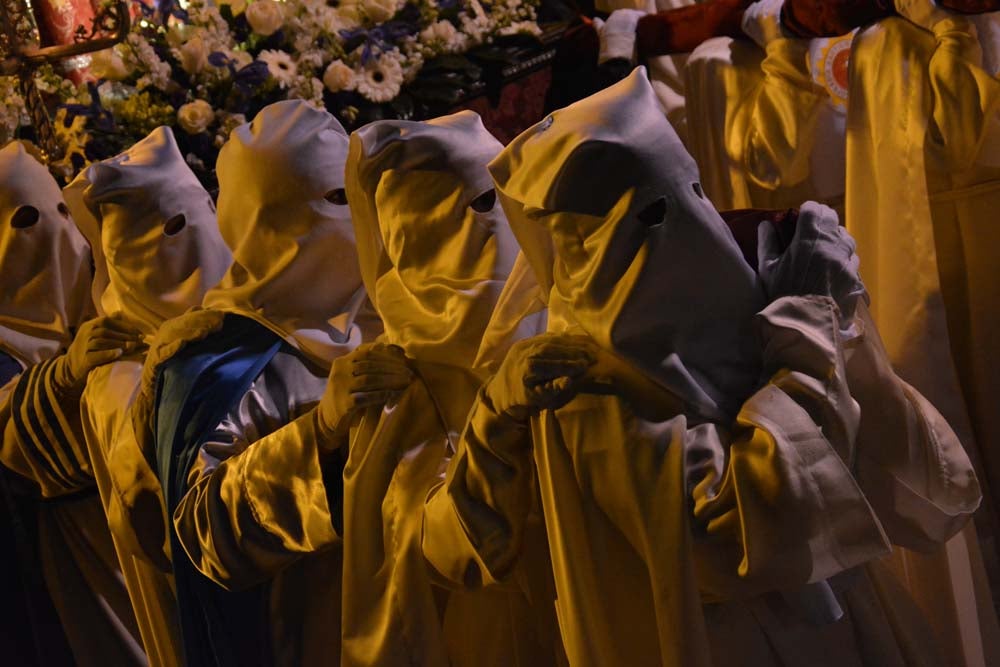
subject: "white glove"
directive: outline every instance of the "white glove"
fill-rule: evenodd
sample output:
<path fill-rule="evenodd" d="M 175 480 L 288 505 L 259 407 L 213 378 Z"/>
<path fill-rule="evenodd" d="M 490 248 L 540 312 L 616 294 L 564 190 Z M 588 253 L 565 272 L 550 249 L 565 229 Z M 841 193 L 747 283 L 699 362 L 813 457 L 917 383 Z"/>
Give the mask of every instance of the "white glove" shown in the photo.
<path fill-rule="evenodd" d="M 127 352 L 133 351 L 142 344 L 142 333 L 118 315 L 94 318 L 82 324 L 64 355 L 57 360 L 56 383 L 66 390 L 82 391 L 90 371 L 99 366 L 115 361 Z"/>
<path fill-rule="evenodd" d="M 942 21 L 959 16 L 938 6 L 935 0 L 893 0 L 897 11 L 904 18 L 916 25 L 934 33 L 935 26 Z"/>
<path fill-rule="evenodd" d="M 332 365 L 326 389 L 318 407 L 318 417 L 321 425 L 330 433 L 340 437 L 345 434 L 353 416 L 359 411 L 368 407 L 381 406 L 397 397 L 414 380 L 414 374 L 410 369 L 403 350 L 397 346 L 380 343 L 373 343 L 360 346 L 350 353 L 336 359 Z M 333 447 L 336 443 L 321 443 Z"/>
<path fill-rule="evenodd" d="M 508 352 L 498 371 L 485 385 L 485 394 L 496 411 L 518 421 L 525 421 L 542 410 L 559 408 L 573 398 L 579 390 L 587 370 L 594 364 L 594 360 L 576 336 L 545 334 L 515 343 Z"/>
<path fill-rule="evenodd" d="M 611 13 L 607 20 L 594 19 L 594 26 L 598 33 L 600 44 L 598 63 L 601 64 L 612 59 L 625 59 L 631 62 L 635 63 L 635 46 L 637 25 L 640 18 L 647 13 L 640 10 L 632 9 L 620 9 Z"/>
<path fill-rule="evenodd" d="M 771 225 L 765 223 L 759 227 L 758 248 L 759 273 L 771 301 L 786 296 L 803 296 L 812 295 L 832 297 L 841 313 L 841 332 L 848 338 L 853 337 L 853 322 L 858 300 L 866 295 L 866 291 L 858 272 L 859 259 L 855 253 L 856 243 L 847 231 L 840 226 L 836 213 L 827 207 L 808 201 L 801 209 L 792 241 L 784 252 L 780 252 L 776 233 Z"/>
<path fill-rule="evenodd" d="M 785 0 L 760 0 L 748 6 L 744 12 L 741 25 L 743 32 L 762 48 L 766 48 L 769 43 L 777 39 L 789 37 L 782 26 L 780 19 L 780 14 Z"/>

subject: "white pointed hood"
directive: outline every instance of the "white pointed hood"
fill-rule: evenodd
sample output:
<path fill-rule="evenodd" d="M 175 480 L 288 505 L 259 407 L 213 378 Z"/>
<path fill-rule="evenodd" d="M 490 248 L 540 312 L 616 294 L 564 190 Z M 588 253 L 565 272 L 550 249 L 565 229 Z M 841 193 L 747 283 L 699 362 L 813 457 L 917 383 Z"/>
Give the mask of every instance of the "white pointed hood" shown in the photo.
<path fill-rule="evenodd" d="M 0 301 L 0 348 L 27 366 L 51 357 L 67 347 L 77 327 L 92 314 L 90 252 L 85 240 L 73 224 L 58 185 L 46 168 L 27 153 L 22 144 L 13 141 L 0 151 Z"/>
<path fill-rule="evenodd" d="M 759 380 L 759 351 L 751 326 L 753 316 L 765 306 L 764 291 L 721 217 L 701 191 L 697 167 L 661 111 L 642 67 L 610 88 L 555 113 L 518 136 L 490 166 L 510 222 L 544 289 L 549 286 L 549 331 L 584 331 L 606 347 L 636 364 L 706 416 L 734 413 Z"/>
<path fill-rule="evenodd" d="M 402 345 L 414 358 L 471 368 L 483 334 L 517 254 L 517 244 L 496 199 L 487 165 L 503 148 L 485 128 L 477 114 L 466 111 L 425 122 L 379 121 L 359 129 L 352 137 L 347 173 L 347 193 L 352 209 L 363 276 L 373 303 L 382 317 L 387 342 Z"/>
<path fill-rule="evenodd" d="M 100 315 L 122 315 L 147 336 L 153 335 L 162 323 L 201 303 L 206 291 L 220 280 L 230 263 L 231 256 L 219 233 L 212 200 L 185 162 L 170 128 L 160 127 L 119 156 L 89 166 L 66 188 L 65 195 L 75 221 L 93 249 L 95 264 L 93 298 Z"/>
<path fill-rule="evenodd" d="M 207 294 L 204 306 L 249 316 L 276 332 L 315 363 L 328 368 L 335 358 L 359 345 L 362 336 L 355 319 L 365 300 L 349 209 L 344 198 L 344 168 L 349 143 L 348 135 L 333 116 L 298 99 L 274 103 L 261 110 L 251 123 L 236 128 L 221 151 L 216 165 L 219 182 L 218 217 L 220 230 L 233 255 L 233 265 L 217 288 Z"/>

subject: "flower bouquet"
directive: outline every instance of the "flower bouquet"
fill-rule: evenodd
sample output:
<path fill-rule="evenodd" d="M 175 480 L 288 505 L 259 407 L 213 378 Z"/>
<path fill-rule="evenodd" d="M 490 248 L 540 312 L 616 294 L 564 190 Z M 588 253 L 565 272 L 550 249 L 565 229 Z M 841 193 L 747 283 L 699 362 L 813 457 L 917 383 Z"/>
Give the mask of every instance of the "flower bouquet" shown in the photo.
<path fill-rule="evenodd" d="M 213 187 L 215 157 L 231 131 L 266 105 L 285 98 L 300 98 L 331 111 L 349 129 L 383 117 L 418 118 L 446 111 L 481 83 L 481 63 L 503 57 L 503 41 L 537 37 L 541 32 L 536 19 L 536 0 L 340 0 L 338 5 L 321 0 L 159 0 L 157 5 L 135 2 L 133 25 L 124 43 L 92 55 L 87 79 L 78 85 L 49 67 L 37 72 L 36 85 L 55 103 L 55 129 L 67 152 L 53 168 L 68 179 L 90 162 L 116 155 L 159 125 L 171 125 L 191 167 L 208 187 Z M 7 140 L 31 133 L 15 81 L 0 76 L 0 139 Z"/>

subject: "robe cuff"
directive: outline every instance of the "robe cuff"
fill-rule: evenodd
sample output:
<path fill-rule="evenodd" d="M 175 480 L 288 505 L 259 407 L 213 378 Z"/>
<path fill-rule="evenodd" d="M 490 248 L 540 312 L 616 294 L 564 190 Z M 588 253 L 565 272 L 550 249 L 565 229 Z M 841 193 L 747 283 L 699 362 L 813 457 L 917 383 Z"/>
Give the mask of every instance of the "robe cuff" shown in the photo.
<path fill-rule="evenodd" d="M 58 382 L 59 357 L 34 365 L 22 374 L 14 387 L 11 397 L 11 418 L 15 436 L 13 442 L 4 444 L 4 462 L 13 470 L 38 484 L 44 497 L 54 497 L 91 488 L 95 483 L 80 419 L 79 395 L 66 392 Z"/>

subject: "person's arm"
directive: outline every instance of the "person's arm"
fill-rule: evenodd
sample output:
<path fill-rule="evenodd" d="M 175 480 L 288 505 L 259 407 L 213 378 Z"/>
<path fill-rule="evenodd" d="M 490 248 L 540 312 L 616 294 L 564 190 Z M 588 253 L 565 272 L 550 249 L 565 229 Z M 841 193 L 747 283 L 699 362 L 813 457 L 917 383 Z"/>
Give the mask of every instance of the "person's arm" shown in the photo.
<path fill-rule="evenodd" d="M 7 385 L 3 440 L 0 446 L 0 462 L 37 486 L 43 497 L 54 497 L 90 488 L 95 484 L 80 417 L 80 400 L 91 369 L 111 362 L 141 345 L 140 333 L 121 319 L 114 317 L 98 317 L 83 324 L 65 353 L 32 366 Z"/>
<path fill-rule="evenodd" d="M 543 409 L 553 409 L 565 404 L 581 389 L 580 381 L 595 360 L 573 337 L 549 334 L 520 341 L 512 346 L 497 372 L 478 393 L 454 455 L 449 464 L 444 482 L 431 491 L 425 504 L 422 546 L 425 557 L 439 575 L 455 586 L 473 589 L 502 582 L 508 577 L 518 558 L 533 498 L 533 455 L 531 447 L 531 418 Z"/>
<path fill-rule="evenodd" d="M 747 594 L 816 582 L 888 552 L 888 543 L 879 523 L 851 472 L 860 409 L 848 391 L 839 331 L 839 311 L 831 298 L 818 296 L 788 296 L 777 299 L 757 316 L 767 383 L 745 402 L 731 428 L 707 424 L 689 431 L 688 442 L 695 524 L 706 536 L 696 544 L 708 567 L 704 568 L 706 589 L 729 595 L 736 591 Z"/>
<path fill-rule="evenodd" d="M 857 309 L 860 335 L 847 346 L 846 369 L 851 393 L 861 407 L 861 417 L 855 469 L 858 480 L 893 543 L 913 550 L 931 550 L 942 544 L 962 528 L 980 504 L 981 494 L 972 464 L 954 432 L 937 410 L 918 392 L 896 375 L 890 364 L 878 332 L 864 304 Z"/>
<path fill-rule="evenodd" d="M 181 545 L 195 567 L 206 576 L 227 589 L 239 590 L 263 581 L 306 554 L 324 549 L 340 539 L 334 527 L 333 512 L 341 487 L 337 482 L 342 465 L 336 452 L 329 454 L 321 453 L 318 444 L 324 437 L 313 410 L 251 444 L 243 451 L 202 472 L 190 486 L 173 514 L 173 522 Z"/>
<path fill-rule="evenodd" d="M 348 426 L 360 409 L 380 405 L 407 387 L 413 378 L 401 349 L 379 344 L 363 346 L 334 362 L 323 396 L 290 422 L 274 429 L 274 421 L 283 422 L 290 409 L 285 404 L 275 404 L 266 386 L 245 395 L 241 404 L 202 447 L 202 454 L 189 476 L 189 487 L 173 514 L 174 527 L 184 551 L 198 570 L 226 589 L 242 589 L 263 581 L 304 555 L 323 550 L 340 539 L 337 527 L 341 522 L 343 491 L 342 475 Z M 284 398 L 285 390 L 273 393 Z"/>

